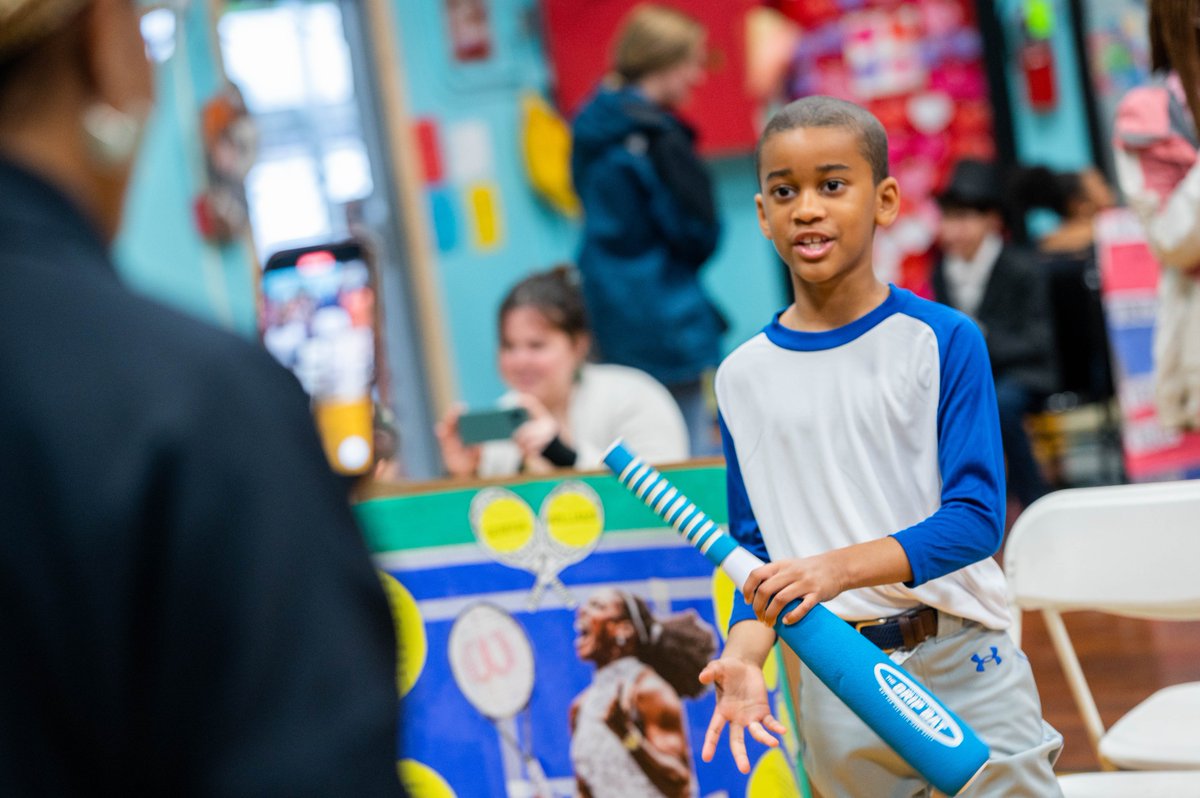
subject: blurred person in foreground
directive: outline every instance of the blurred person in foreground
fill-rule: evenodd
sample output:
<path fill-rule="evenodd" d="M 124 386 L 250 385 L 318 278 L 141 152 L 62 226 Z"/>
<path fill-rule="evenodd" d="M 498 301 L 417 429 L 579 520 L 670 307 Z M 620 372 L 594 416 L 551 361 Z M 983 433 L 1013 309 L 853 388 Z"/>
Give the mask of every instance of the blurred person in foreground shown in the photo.
<path fill-rule="evenodd" d="M 498 359 L 499 374 L 510 389 L 499 401 L 500 407 L 524 407 L 529 417 L 509 438 L 475 445 L 463 444 L 459 423 L 465 407 L 454 406 L 437 425 L 436 432 L 447 471 L 453 477 L 492 477 L 546 473 L 559 468 L 582 470 L 601 468 L 604 451 L 618 436 L 650 463 L 680 462 L 688 458 L 688 437 L 682 415 L 665 388 L 645 373 L 629 367 L 586 362 L 591 342 L 587 314 L 572 268 L 562 266 L 530 275 L 515 285 L 502 301 L 498 316 L 500 347 Z"/>
<path fill-rule="evenodd" d="M 395 640 L 386 600 L 340 485 L 324 462 L 305 398 L 294 378 L 257 347 L 132 294 L 121 284 L 109 257 L 142 128 L 151 107 L 153 77 L 139 32 L 140 10 L 133 0 L 1 0 L 0 9 L 0 370 L 5 378 L 0 404 L 0 640 L 0 786 L 10 795 L 397 795 Z"/>
<path fill-rule="evenodd" d="M 692 452 L 698 456 L 718 454 L 720 447 L 704 377 L 721 361 L 720 340 L 728 325 L 703 288 L 699 273 L 717 247 L 720 231 L 711 179 L 695 148 L 695 132 L 676 115 L 705 76 L 707 32 L 697 20 L 675 8 L 643 3 L 628 13 L 617 36 L 611 72 L 573 122 L 572 177 L 586 214 L 578 262 L 600 362 L 629 366 L 647 372 L 670 390 L 687 420 Z"/>

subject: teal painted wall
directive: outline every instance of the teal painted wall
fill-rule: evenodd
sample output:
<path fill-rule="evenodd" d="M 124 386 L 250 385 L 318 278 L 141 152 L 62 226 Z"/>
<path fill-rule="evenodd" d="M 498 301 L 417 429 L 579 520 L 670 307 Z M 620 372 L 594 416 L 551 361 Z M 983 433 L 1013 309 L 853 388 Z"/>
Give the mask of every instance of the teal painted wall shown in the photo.
<path fill-rule="evenodd" d="M 465 205 L 465 189 L 449 180 L 442 187 L 458 221 L 455 245 L 438 253 L 438 275 L 461 398 L 472 406 L 490 403 L 505 390 L 496 371 L 496 310 L 507 289 L 528 272 L 573 259 L 578 244 L 578 225 L 546 208 L 528 187 L 519 148 L 519 101 L 523 91 L 544 91 L 549 77 L 540 41 L 526 24 L 536 3 L 531 0 L 494 0 L 489 4 L 494 28 L 493 55 L 489 62 L 461 65 L 452 62 L 443 0 L 395 0 L 393 10 L 399 25 L 409 111 L 414 117 L 435 119 L 444 144 L 453 125 L 471 121 L 482 122 L 490 132 L 492 159 L 505 231 L 500 247 L 485 252 L 472 245 Z M 755 187 L 751 158 L 743 157 L 713 162 L 720 211 L 726 230 L 719 250 L 703 278 L 733 325 L 725 344 L 729 350 L 756 332 L 783 303 L 783 282 L 773 253 L 757 231 L 753 202 Z"/>
<path fill-rule="evenodd" d="M 999 0 L 994 6 L 1004 28 L 1008 57 L 1008 81 L 1013 113 L 1013 122 L 1017 157 L 1022 163 L 1043 165 L 1060 170 L 1074 170 L 1093 164 L 1093 155 L 1088 132 L 1086 111 L 1082 89 L 1084 77 L 1080 74 L 1077 51 L 1071 33 L 1069 8 L 1066 0 L 1050 0 L 1054 11 L 1055 24 L 1051 40 L 1055 61 L 1055 73 L 1058 103 L 1050 112 L 1035 112 L 1028 103 L 1017 51 L 1020 35 L 1021 11 L 1027 0 Z"/>
<path fill-rule="evenodd" d="M 253 272 L 247 248 L 239 244 L 217 248 L 202 241 L 193 222 L 192 203 L 201 186 L 200 107 L 217 89 L 219 80 L 205 3 L 194 2 L 182 27 L 180 47 L 171 60 L 157 68 L 157 101 L 131 185 L 123 231 L 116 245 L 116 259 L 121 273 L 133 287 L 193 315 L 251 337 L 256 330 Z"/>

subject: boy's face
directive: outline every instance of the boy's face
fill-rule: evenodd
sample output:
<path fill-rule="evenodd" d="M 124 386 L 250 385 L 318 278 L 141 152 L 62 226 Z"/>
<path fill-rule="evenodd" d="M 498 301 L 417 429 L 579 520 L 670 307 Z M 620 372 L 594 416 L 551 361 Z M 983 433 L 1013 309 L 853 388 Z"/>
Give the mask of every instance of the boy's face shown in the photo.
<path fill-rule="evenodd" d="M 760 160 L 760 192 L 756 199 L 760 227 L 790 270 L 794 284 L 822 285 L 854 275 L 871 276 L 874 226 L 891 224 L 899 210 L 899 184 L 890 176 L 876 185 L 870 164 L 862 152 L 858 132 L 840 127 L 792 128 L 772 135 L 762 145 Z"/>

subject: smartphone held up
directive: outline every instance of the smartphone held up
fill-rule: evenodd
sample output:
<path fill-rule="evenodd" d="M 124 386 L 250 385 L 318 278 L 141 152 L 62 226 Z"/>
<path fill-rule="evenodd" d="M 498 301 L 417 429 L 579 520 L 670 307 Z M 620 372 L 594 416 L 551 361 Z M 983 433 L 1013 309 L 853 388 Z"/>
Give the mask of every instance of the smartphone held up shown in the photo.
<path fill-rule="evenodd" d="M 373 390 L 375 375 L 375 291 L 372 274 L 361 246 L 353 241 L 288 250 L 270 256 L 262 276 L 262 341 L 270 353 L 295 374 L 311 398 L 316 425 L 332 468 L 340 474 L 355 475 L 367 472 L 373 464 Z"/>

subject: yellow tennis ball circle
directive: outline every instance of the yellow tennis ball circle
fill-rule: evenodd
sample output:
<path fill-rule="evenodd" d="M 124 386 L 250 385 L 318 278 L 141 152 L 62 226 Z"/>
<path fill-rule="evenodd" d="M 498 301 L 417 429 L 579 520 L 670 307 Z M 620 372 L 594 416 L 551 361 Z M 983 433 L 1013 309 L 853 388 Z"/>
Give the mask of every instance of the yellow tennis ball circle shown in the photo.
<path fill-rule="evenodd" d="M 585 548 L 594 543 L 604 530 L 600 510 L 594 500 L 580 493 L 572 492 L 562 492 L 550 499 L 545 509 L 546 527 L 551 537 L 566 546 L 579 549 Z"/>
<path fill-rule="evenodd" d="M 723 570 L 718 568 L 713 571 L 711 583 L 714 617 L 720 634 L 723 640 L 727 636 L 728 626 L 731 617 L 733 602 L 733 592 L 737 589 L 732 580 Z"/>
<path fill-rule="evenodd" d="M 774 697 L 774 716 L 789 732 L 781 737 L 784 747 L 794 760 L 799 757 L 799 737 L 795 721 L 792 715 L 790 704 L 785 695 L 784 691 L 780 690 Z"/>
<path fill-rule="evenodd" d="M 783 751 L 778 748 L 767 750 L 758 760 L 747 783 L 745 798 L 798 798 L 802 795 L 799 784 L 791 768 Z"/>
<path fill-rule="evenodd" d="M 779 686 L 779 675 L 780 671 L 777 648 L 773 648 L 769 654 L 763 666 L 763 674 L 765 686 L 768 691 L 775 691 Z"/>
<path fill-rule="evenodd" d="M 425 764 L 409 759 L 405 759 L 397 761 L 397 770 L 401 784 L 409 795 L 424 798 L 457 798 L 456 793 L 440 774 Z"/>
<path fill-rule="evenodd" d="M 480 514 L 478 527 L 481 539 L 484 545 L 498 553 L 505 554 L 520 550 L 530 543 L 535 531 L 535 517 L 529 506 L 516 498 L 501 497 L 488 502 Z"/>
<path fill-rule="evenodd" d="M 396 682 L 400 697 L 407 695 L 421 675 L 427 656 L 427 643 L 423 618 L 415 600 L 407 589 L 391 575 L 379 572 L 389 601 L 396 632 L 397 655 Z"/>

